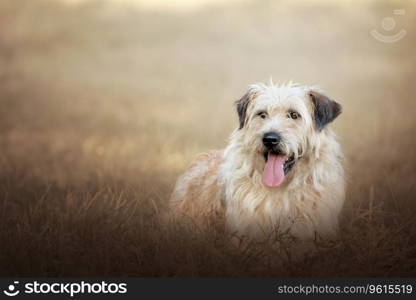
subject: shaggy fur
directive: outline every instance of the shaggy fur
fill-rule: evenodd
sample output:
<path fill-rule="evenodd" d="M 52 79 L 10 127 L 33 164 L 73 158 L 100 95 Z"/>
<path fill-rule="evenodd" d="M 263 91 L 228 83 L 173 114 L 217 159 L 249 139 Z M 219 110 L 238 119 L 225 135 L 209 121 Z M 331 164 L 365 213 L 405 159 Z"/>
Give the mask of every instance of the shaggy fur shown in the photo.
<path fill-rule="evenodd" d="M 209 152 L 198 157 L 185 174 L 180 177 L 171 198 L 171 207 L 176 214 L 191 216 L 196 222 L 215 225 L 218 229 L 259 240 L 274 231 L 287 232 L 303 240 L 313 239 L 318 235 L 322 237 L 331 237 L 336 234 L 338 226 L 338 217 L 344 201 L 345 190 L 342 152 L 333 132 L 328 125 L 341 113 L 341 106 L 317 89 L 293 84 L 271 85 L 261 84 L 250 85 L 248 92 L 236 103 L 239 117 L 239 128 L 234 131 L 225 150 Z M 263 183 L 262 176 L 265 165 L 265 156 L 266 150 L 262 140 L 265 133 L 271 131 L 276 132 L 283 138 L 279 145 L 279 151 L 291 156 L 295 162 L 293 168 L 286 174 L 284 182 L 279 187 L 270 188 Z M 290 112 L 296 112 L 300 117 L 295 119 L 290 117 Z"/>

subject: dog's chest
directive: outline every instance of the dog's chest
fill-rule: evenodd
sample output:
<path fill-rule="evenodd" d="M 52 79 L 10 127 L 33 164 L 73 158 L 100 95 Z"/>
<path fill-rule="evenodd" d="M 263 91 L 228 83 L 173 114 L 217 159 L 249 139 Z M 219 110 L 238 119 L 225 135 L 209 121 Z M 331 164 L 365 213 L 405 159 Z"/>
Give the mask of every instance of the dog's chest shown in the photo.
<path fill-rule="evenodd" d="M 265 232 L 277 229 L 284 231 L 295 226 L 305 223 L 305 219 L 311 219 L 307 212 L 311 210 L 308 201 L 305 201 L 305 189 L 299 189 L 295 190 L 283 188 L 269 189 L 271 188 L 265 188 L 261 181 L 261 178 L 250 178 L 237 180 L 229 184 L 226 191 L 226 217 L 229 230 L 243 232 L 250 235 L 256 235 L 260 232 Z"/>

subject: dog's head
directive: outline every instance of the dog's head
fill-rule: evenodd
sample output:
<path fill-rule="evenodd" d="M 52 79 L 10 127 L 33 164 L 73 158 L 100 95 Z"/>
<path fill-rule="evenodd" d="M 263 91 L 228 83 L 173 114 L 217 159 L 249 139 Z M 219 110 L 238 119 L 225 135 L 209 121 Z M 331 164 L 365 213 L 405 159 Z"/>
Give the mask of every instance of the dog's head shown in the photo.
<path fill-rule="evenodd" d="M 326 96 L 321 92 L 315 89 L 290 84 L 278 86 L 274 85 L 257 84 L 249 87 L 248 92 L 236 103 L 239 120 L 239 132 L 245 150 L 254 156 L 254 161 L 257 169 L 263 172 L 263 183 L 270 187 L 277 187 L 282 183 L 289 172 L 295 172 L 296 162 L 311 151 L 317 136 L 324 134 L 328 123 L 332 122 L 341 112 L 341 106 Z"/>

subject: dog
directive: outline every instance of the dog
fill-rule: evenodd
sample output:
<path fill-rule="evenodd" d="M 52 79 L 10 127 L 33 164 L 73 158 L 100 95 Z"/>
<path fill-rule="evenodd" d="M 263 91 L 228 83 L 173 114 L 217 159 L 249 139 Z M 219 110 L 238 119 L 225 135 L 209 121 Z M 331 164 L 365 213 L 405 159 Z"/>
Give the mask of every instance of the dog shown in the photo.
<path fill-rule="evenodd" d="M 239 121 L 238 127 L 231 135 L 225 150 L 208 152 L 199 156 L 177 182 L 170 200 L 170 205 L 175 215 L 191 217 L 194 222 L 204 224 L 230 233 L 255 239 L 261 239 L 276 231 L 285 232 L 301 240 L 312 240 L 319 236 L 323 238 L 334 238 L 338 230 L 338 220 L 345 198 L 345 184 L 343 162 L 343 153 L 334 133 L 329 125 L 341 112 L 341 105 L 330 98 L 317 88 L 288 83 L 279 85 L 258 83 L 250 85 L 245 95 L 235 103 Z"/>

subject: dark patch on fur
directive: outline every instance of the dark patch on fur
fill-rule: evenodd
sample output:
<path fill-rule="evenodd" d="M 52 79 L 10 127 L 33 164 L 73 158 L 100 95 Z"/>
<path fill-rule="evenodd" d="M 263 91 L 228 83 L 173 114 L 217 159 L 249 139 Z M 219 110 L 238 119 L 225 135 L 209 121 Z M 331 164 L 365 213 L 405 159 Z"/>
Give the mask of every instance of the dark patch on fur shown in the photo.
<path fill-rule="evenodd" d="M 255 96 L 253 92 L 249 90 L 243 97 L 236 101 L 236 105 L 237 111 L 239 118 L 239 129 L 242 129 L 244 126 L 246 121 L 247 113 L 247 109 L 250 102 L 254 97 Z"/>
<path fill-rule="evenodd" d="M 309 94 L 314 105 L 314 118 L 317 129 L 320 131 L 329 123 L 333 121 L 341 113 L 342 109 L 340 104 L 330 99 L 326 96 L 312 90 Z"/>

